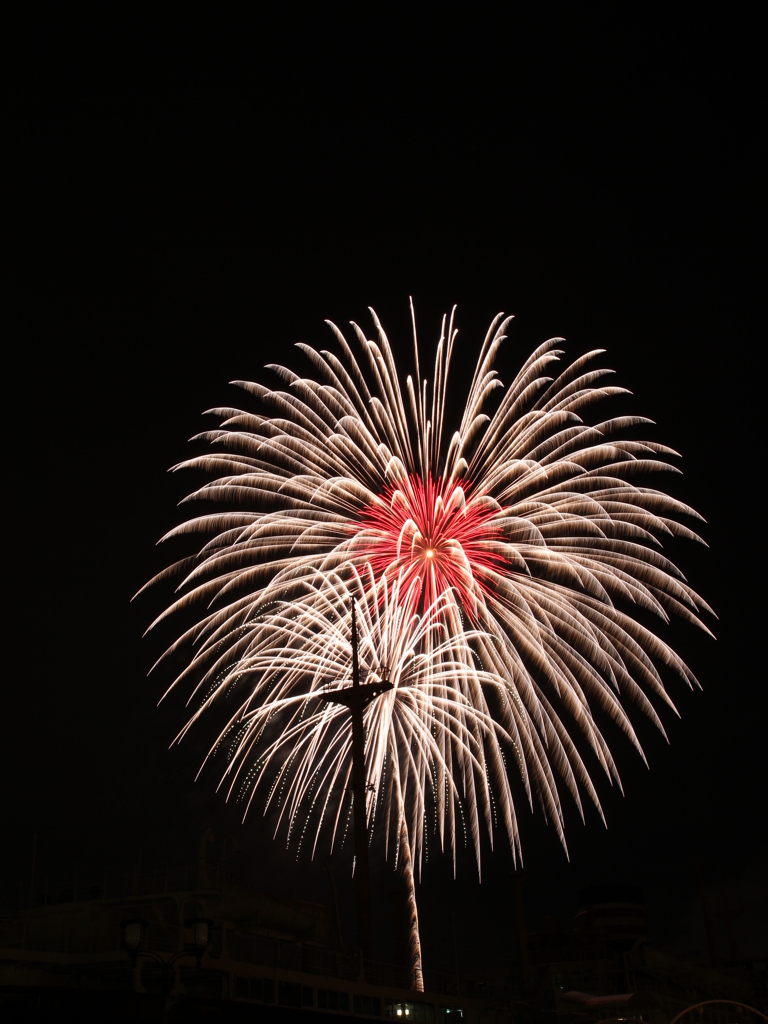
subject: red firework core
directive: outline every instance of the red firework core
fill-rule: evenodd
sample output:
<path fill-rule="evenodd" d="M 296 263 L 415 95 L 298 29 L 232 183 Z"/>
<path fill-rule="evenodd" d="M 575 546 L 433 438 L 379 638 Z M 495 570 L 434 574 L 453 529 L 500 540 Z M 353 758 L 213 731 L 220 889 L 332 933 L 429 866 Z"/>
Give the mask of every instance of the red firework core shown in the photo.
<path fill-rule="evenodd" d="M 444 485 L 440 479 L 435 483 L 430 477 L 426 482 L 414 475 L 399 486 L 388 488 L 379 501 L 365 510 L 355 526 L 354 553 L 369 562 L 377 578 L 384 574 L 392 581 L 402 572 L 401 594 L 405 594 L 415 582 L 421 606 L 427 607 L 448 588 L 454 589 L 466 611 L 471 615 L 478 599 L 490 589 L 489 572 L 502 570 L 505 562 L 500 543 L 503 535 L 494 522 L 499 510 L 495 503 L 479 494 L 472 495 L 459 484 Z"/>

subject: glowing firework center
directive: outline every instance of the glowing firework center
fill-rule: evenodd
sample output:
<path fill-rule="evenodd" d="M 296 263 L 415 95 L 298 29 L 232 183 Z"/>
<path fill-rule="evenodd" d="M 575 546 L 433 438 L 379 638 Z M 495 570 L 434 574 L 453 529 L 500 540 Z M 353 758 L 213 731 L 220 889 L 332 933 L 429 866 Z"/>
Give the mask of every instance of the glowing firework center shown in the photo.
<path fill-rule="evenodd" d="M 414 584 L 421 608 L 429 607 L 447 590 L 454 590 L 467 612 L 472 615 L 478 598 L 488 587 L 491 574 L 502 569 L 505 559 L 501 533 L 494 521 L 499 510 L 497 504 L 477 497 L 467 502 L 463 488 L 455 483 L 446 488 L 430 479 L 425 483 L 417 477 L 410 477 L 401 488 L 389 488 L 383 498 L 364 513 L 355 531 L 353 549 L 356 560 L 369 562 L 376 577 L 386 575 L 392 582 L 402 573 L 402 587 L 404 594 Z"/>

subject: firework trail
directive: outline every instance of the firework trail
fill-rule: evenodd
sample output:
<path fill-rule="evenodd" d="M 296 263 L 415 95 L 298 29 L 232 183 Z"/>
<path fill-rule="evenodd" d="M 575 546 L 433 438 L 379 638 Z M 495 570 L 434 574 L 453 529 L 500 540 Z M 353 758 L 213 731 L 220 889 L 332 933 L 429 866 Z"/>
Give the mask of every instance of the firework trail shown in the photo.
<path fill-rule="evenodd" d="M 419 873 L 430 832 L 451 846 L 455 869 L 458 837 L 466 832 L 480 868 L 480 832 L 503 828 L 517 857 L 520 840 L 510 775 L 519 777 L 528 802 L 537 801 L 565 843 L 558 776 L 583 816 L 582 793 L 603 813 L 583 753 L 620 785 L 617 768 L 596 718 L 612 720 L 643 755 L 625 706 L 634 704 L 664 732 L 652 699 L 673 707 L 660 671 L 673 673 L 692 686 L 696 679 L 676 653 L 641 620 L 683 618 L 709 632 L 699 617 L 708 607 L 664 553 L 662 541 L 675 535 L 700 540 L 680 519 L 701 519 L 691 508 L 647 484 L 650 474 L 673 471 L 668 447 L 626 436 L 651 421 L 627 414 L 589 423 L 597 403 L 624 390 L 607 384 L 594 350 L 562 368 L 560 338 L 539 345 L 506 390 L 492 367 L 511 318 L 496 317 L 484 340 L 458 428 L 450 436 L 445 421 L 448 376 L 456 337 L 453 315 L 443 322 L 431 384 L 421 376 L 414 320 L 415 374 L 402 391 L 388 339 L 374 313 L 374 341 L 353 323 L 360 358 L 333 323 L 337 352 L 299 346 L 311 364 L 311 377 L 274 365 L 283 388 L 238 381 L 260 409 L 213 408 L 220 425 L 198 436 L 210 449 L 176 467 L 206 471 L 210 480 L 185 500 L 216 503 L 222 510 L 193 517 L 167 535 L 196 537 L 199 550 L 154 579 L 178 579 L 178 597 L 153 624 L 186 609 L 196 620 L 165 653 L 183 654 L 188 665 L 171 686 L 189 684 L 198 706 L 190 721 L 236 688 L 243 701 L 214 748 L 228 747 L 227 791 L 267 789 L 266 807 L 279 806 L 278 821 L 304 842 L 306 804 L 323 809 L 313 823 L 313 852 L 326 819 L 334 844 L 343 820 L 343 783 L 352 765 L 343 709 L 322 702 L 322 687 L 349 674 L 349 598 L 355 595 L 364 609 L 367 670 L 403 672 L 409 683 L 367 708 L 368 829 L 381 820 L 388 845 L 396 817 L 394 849 Z"/>

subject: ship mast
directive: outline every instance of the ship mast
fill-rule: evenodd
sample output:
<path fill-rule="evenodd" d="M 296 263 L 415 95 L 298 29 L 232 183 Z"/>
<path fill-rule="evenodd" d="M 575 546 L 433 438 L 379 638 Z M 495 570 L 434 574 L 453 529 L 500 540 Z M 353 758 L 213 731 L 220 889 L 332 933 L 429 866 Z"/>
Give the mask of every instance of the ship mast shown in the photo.
<path fill-rule="evenodd" d="M 356 606 L 353 599 L 351 616 L 352 648 L 352 685 L 336 690 L 326 691 L 326 696 L 329 701 L 343 705 L 350 709 L 352 719 L 353 787 L 353 804 L 358 943 L 365 959 L 372 960 L 372 922 L 368 844 L 365 755 L 365 739 L 363 713 L 366 706 L 374 699 L 392 688 L 392 684 L 385 680 L 370 684 L 360 682 L 356 612 Z"/>

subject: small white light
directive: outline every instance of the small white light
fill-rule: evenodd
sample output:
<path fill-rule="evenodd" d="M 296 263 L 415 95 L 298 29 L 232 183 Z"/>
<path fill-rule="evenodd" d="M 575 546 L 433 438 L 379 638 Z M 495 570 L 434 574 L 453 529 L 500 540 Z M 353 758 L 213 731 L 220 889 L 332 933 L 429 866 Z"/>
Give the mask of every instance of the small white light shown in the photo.
<path fill-rule="evenodd" d="M 428 558 L 432 558 L 433 556 L 433 551 L 432 549 L 428 549 L 426 553 L 426 554 Z"/>
<path fill-rule="evenodd" d="M 397 1010 L 397 1015 L 400 1016 L 402 1015 L 402 1010 L 403 1009 L 399 1008 Z"/>

